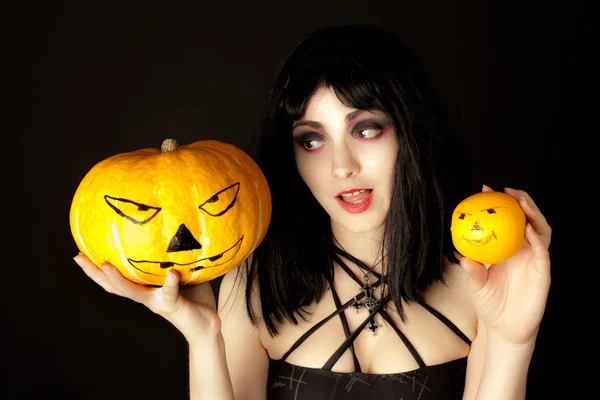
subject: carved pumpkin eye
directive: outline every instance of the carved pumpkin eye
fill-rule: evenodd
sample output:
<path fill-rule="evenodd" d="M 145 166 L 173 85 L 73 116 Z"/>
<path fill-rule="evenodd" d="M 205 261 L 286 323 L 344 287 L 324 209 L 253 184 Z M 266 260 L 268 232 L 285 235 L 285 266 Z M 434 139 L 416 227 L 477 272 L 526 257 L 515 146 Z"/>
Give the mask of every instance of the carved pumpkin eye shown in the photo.
<path fill-rule="evenodd" d="M 117 214 L 136 224 L 142 225 L 154 218 L 161 209 L 162 208 L 145 205 L 128 199 L 112 197 L 105 194 L 104 198 L 107 203 Z"/>
<path fill-rule="evenodd" d="M 238 182 L 218 192 L 212 196 L 202 204 L 198 207 L 211 216 L 220 216 L 227 212 L 235 203 L 239 189 L 239 182 Z"/>
<path fill-rule="evenodd" d="M 496 214 L 496 212 L 494 208 L 490 208 L 486 210 L 488 213 L 489 214 Z"/>

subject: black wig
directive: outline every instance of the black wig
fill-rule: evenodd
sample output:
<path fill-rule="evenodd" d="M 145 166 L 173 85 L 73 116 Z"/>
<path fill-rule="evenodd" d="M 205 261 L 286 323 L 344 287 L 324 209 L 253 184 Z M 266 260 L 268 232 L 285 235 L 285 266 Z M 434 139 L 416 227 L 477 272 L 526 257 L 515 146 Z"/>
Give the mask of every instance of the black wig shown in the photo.
<path fill-rule="evenodd" d="M 407 302 L 420 300 L 423 293 L 434 281 L 443 281 L 442 260 L 444 256 L 452 262 L 457 262 L 449 234 L 450 208 L 455 202 L 450 195 L 451 187 L 445 155 L 448 123 L 421 66 L 407 46 L 390 33 L 375 27 L 359 25 L 330 27 L 317 31 L 300 43 L 283 63 L 267 102 L 259 139 L 254 156 L 270 184 L 273 205 L 271 222 L 264 240 L 255 251 L 246 269 L 248 275 L 246 293 L 248 311 L 252 322 L 259 320 L 251 308 L 251 290 L 258 287 L 263 321 L 271 334 L 276 336 L 278 325 L 286 321 L 297 323 L 297 316 L 303 317 L 305 306 L 321 299 L 333 274 L 331 255 L 333 245 L 329 218 L 302 180 L 296 168 L 293 149 L 292 130 L 293 121 L 300 119 L 312 94 L 320 87 L 331 87 L 345 105 L 358 109 L 383 111 L 389 117 L 397 136 L 399 148 L 392 185 L 391 203 L 386 221 L 383 244 L 386 255 L 385 272 L 389 296 L 404 319 L 401 299 Z"/>

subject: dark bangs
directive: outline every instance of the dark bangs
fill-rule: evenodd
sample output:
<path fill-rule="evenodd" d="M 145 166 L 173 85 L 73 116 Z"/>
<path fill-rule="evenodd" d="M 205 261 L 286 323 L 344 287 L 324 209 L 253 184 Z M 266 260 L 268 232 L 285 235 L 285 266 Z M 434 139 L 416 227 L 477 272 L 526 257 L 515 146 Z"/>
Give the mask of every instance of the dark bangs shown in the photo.
<path fill-rule="evenodd" d="M 300 47 L 296 56 L 292 55 L 288 60 L 286 67 L 282 69 L 280 78 L 282 101 L 280 110 L 285 114 L 281 116 L 291 121 L 300 119 L 304 113 L 309 100 L 316 90 L 323 87 L 331 87 L 345 106 L 359 109 L 388 111 L 399 98 L 389 98 L 391 82 L 401 83 L 395 75 L 399 70 L 392 68 L 393 64 L 378 43 L 365 37 L 349 38 L 345 36 L 340 38 L 332 37 L 327 45 L 313 45 L 309 40 Z"/>

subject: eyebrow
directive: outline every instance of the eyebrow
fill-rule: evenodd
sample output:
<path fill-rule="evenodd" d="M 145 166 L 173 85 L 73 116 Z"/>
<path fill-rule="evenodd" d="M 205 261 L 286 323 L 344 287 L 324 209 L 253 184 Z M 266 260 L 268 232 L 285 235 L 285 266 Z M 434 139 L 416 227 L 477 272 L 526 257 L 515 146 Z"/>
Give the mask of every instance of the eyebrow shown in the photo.
<path fill-rule="evenodd" d="M 323 129 L 323 125 L 321 123 L 314 121 L 307 121 L 301 120 L 293 124 L 293 129 L 299 126 L 308 126 L 317 129 Z M 366 110 L 362 110 L 358 109 L 360 110 L 356 110 L 349 113 L 345 116 L 345 122 L 348 123 L 355 119 L 358 115 L 365 111 Z"/>

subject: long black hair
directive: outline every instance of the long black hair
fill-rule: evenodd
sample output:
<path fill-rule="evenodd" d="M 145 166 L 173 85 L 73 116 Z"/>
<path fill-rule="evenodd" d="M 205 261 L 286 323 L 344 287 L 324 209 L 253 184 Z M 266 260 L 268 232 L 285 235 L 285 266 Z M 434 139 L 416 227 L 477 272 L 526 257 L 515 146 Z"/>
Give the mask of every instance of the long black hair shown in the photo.
<path fill-rule="evenodd" d="M 255 251 L 245 269 L 247 273 L 246 299 L 249 316 L 255 324 L 261 317 L 271 335 L 276 335 L 280 324 L 287 321 L 296 324 L 299 317 L 304 318 L 305 306 L 320 300 L 333 273 L 331 254 L 333 244 L 329 217 L 310 192 L 297 171 L 293 151 L 292 122 L 301 118 L 312 94 L 320 87 L 331 87 L 343 104 L 358 109 L 381 110 L 389 116 L 397 136 L 399 147 L 393 180 L 391 201 L 385 227 L 386 277 L 389 295 L 403 319 L 402 301 L 411 302 L 422 299 L 423 292 L 435 281 L 443 281 L 443 255 L 452 262 L 457 262 L 449 235 L 450 205 L 445 195 L 450 191 L 446 159 L 444 155 L 448 124 L 425 73 L 408 47 L 393 35 L 377 27 L 355 25 L 329 27 L 316 31 L 299 44 L 286 58 L 280 69 L 266 105 L 260 136 L 254 156 L 270 184 L 272 200 L 272 219 L 264 240 Z M 257 315 L 251 304 L 252 290 L 259 289 L 261 315 Z"/>

